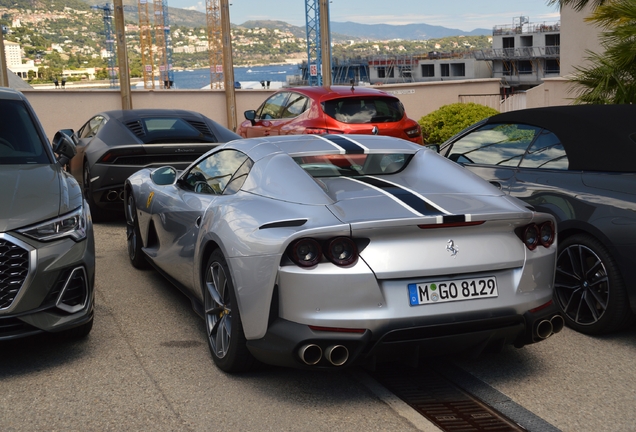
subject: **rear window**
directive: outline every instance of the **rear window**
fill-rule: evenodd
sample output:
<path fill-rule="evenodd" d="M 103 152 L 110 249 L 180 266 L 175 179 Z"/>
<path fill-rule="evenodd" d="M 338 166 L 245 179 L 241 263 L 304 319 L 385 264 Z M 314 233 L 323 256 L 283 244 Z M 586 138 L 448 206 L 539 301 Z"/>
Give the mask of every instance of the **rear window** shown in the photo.
<path fill-rule="evenodd" d="M 48 145 L 39 134 L 36 124 L 29 111 L 22 101 L 14 100 L 0 100 L 0 164 L 50 164 L 51 160 L 44 146 Z"/>
<path fill-rule="evenodd" d="M 326 101 L 322 103 L 322 110 L 329 116 L 343 123 L 354 124 L 397 122 L 401 120 L 404 116 L 404 107 L 398 99 L 389 97 L 379 97 L 375 96 L 373 97 L 343 98 Z"/>
<path fill-rule="evenodd" d="M 294 161 L 313 177 L 328 177 L 376 175 L 385 175 L 397 173 L 406 167 L 413 155 L 402 153 L 386 153 L 384 154 L 339 154 L 317 155 L 294 157 Z"/>

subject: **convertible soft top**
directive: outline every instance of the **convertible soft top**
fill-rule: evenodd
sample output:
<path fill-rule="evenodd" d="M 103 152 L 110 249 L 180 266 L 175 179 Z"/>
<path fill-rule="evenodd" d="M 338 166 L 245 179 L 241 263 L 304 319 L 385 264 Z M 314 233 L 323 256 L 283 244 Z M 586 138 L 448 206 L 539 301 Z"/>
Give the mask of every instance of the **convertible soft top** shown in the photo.
<path fill-rule="evenodd" d="M 495 115 L 486 120 L 484 124 L 506 123 L 510 122 L 521 123 L 548 129 L 559 137 L 568 155 L 570 170 L 580 170 L 626 172 L 634 172 L 636 156 L 636 105 L 571 105 L 519 110 Z"/>

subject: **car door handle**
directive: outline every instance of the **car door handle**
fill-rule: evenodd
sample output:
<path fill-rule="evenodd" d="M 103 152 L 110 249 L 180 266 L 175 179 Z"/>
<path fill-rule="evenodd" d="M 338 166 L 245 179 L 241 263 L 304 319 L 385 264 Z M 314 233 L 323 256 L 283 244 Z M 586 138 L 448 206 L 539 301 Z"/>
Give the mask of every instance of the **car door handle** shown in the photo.
<path fill-rule="evenodd" d="M 491 184 L 501 190 L 502 190 L 502 186 L 501 183 L 500 183 L 496 181 L 490 181 Z"/>
<path fill-rule="evenodd" d="M 200 216 L 196 218 L 195 222 L 195 226 L 196 228 L 200 228 L 201 220 L 201 216 Z"/>

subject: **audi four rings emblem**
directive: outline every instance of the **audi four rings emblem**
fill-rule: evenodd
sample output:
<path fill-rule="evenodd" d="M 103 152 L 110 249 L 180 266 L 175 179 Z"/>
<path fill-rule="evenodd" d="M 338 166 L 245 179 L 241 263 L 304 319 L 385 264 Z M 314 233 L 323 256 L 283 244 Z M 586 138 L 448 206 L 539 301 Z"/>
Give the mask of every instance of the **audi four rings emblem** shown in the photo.
<path fill-rule="evenodd" d="M 455 258 L 459 250 L 457 246 L 455 245 L 453 240 L 452 239 L 447 242 L 446 249 L 449 253 L 450 252 L 452 257 Z"/>
<path fill-rule="evenodd" d="M 374 135 L 378 135 L 379 132 L 379 128 L 377 126 L 373 126 L 372 130 L 372 134 Z"/>

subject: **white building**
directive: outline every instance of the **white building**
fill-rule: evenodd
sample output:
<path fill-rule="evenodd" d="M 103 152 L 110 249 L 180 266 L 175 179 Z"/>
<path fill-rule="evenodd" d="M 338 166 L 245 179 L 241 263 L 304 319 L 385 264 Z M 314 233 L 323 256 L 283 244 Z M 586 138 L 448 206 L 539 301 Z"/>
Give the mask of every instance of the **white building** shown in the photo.
<path fill-rule="evenodd" d="M 544 23 L 538 24 L 530 23 L 528 17 L 519 17 L 514 19 L 512 25 L 496 26 L 493 30 L 493 48 L 488 50 L 480 50 L 474 53 L 477 60 L 489 62 L 492 68 L 491 77 L 501 78 L 504 87 L 514 87 L 518 89 L 525 89 L 533 87 L 542 83 L 544 78 L 560 77 L 560 22 L 548 24 Z"/>
<path fill-rule="evenodd" d="M 38 71 L 38 67 L 36 67 L 33 60 L 30 60 L 25 63 L 22 62 L 22 54 L 20 44 L 10 41 L 4 41 L 4 45 L 7 68 L 20 77 L 27 80 L 29 71 L 33 71 L 37 75 Z"/>
<path fill-rule="evenodd" d="M 406 82 L 423 82 L 472 79 L 490 77 L 490 70 L 487 64 L 478 61 L 470 55 L 457 55 L 449 53 L 443 53 L 431 52 L 426 55 L 418 56 L 377 56 L 369 59 L 369 79 L 371 83 L 380 83 L 384 84 Z"/>

